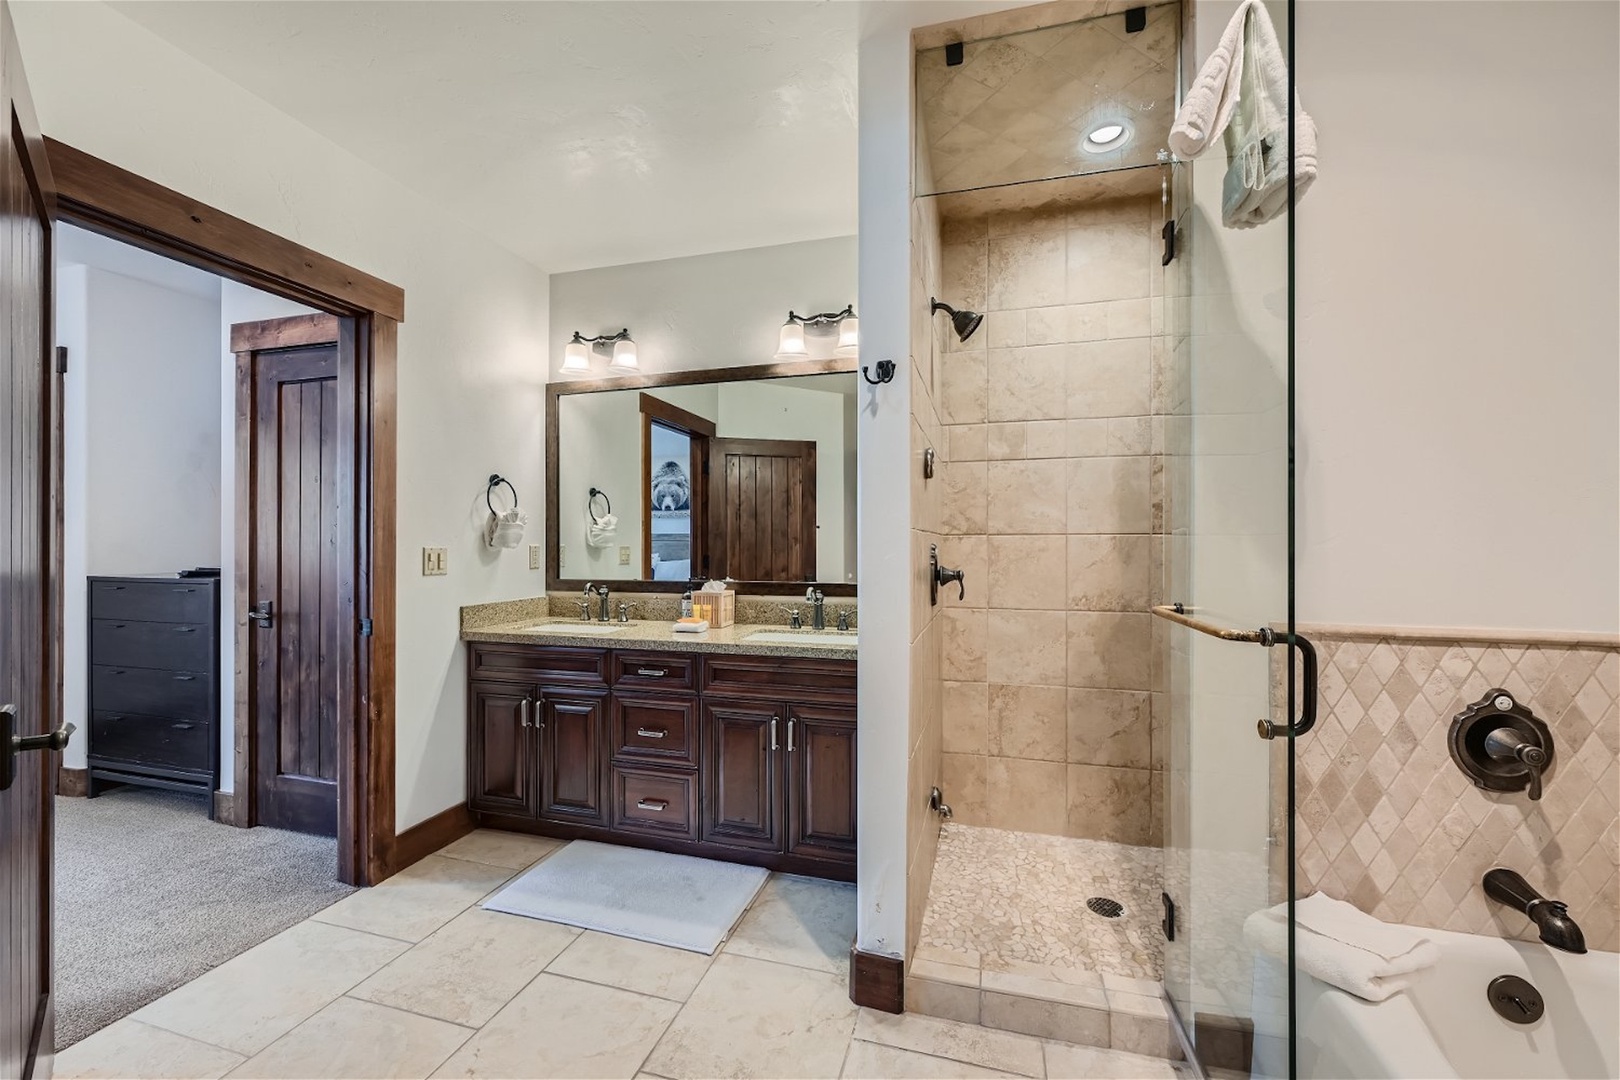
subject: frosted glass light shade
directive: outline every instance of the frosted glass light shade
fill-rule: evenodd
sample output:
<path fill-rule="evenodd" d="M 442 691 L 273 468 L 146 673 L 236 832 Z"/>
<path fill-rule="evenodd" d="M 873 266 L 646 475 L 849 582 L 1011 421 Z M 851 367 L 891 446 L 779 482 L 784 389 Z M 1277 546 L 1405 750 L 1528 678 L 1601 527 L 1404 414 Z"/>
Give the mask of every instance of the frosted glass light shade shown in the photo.
<path fill-rule="evenodd" d="M 635 343 L 629 339 L 621 339 L 615 343 L 612 358 L 608 368 L 613 371 L 629 373 L 635 373 L 639 371 L 639 362 Z"/>
<path fill-rule="evenodd" d="M 808 350 L 806 345 L 803 326 L 791 320 L 781 327 L 779 338 L 779 347 L 774 358 L 780 360 L 804 359 L 808 357 Z"/>
<path fill-rule="evenodd" d="M 841 357 L 850 357 L 857 356 L 859 351 L 859 322 L 857 317 L 852 315 L 844 318 L 840 325 L 838 341 L 834 354 Z"/>
<path fill-rule="evenodd" d="M 589 346 L 580 341 L 571 341 L 565 346 L 564 357 L 560 372 L 565 375 L 576 376 L 588 373 L 590 368 L 589 355 Z"/>

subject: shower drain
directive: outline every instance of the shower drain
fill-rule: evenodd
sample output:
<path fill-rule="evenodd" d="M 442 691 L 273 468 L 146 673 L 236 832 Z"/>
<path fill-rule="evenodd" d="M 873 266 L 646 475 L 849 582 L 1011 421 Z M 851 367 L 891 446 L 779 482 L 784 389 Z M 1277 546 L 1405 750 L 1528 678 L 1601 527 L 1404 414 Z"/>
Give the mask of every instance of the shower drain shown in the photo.
<path fill-rule="evenodd" d="M 1086 904 L 1087 908 L 1094 913 L 1109 919 L 1119 918 L 1124 913 L 1124 907 L 1117 901 L 1111 898 L 1103 897 L 1092 897 L 1087 899 Z"/>

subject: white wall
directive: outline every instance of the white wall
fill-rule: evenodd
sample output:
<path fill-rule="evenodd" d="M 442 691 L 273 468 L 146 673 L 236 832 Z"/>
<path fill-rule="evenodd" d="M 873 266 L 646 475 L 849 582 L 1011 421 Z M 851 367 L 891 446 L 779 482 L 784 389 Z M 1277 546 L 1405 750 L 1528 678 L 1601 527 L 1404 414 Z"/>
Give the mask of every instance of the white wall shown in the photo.
<path fill-rule="evenodd" d="M 591 337 L 628 328 L 637 345 L 640 368 L 646 373 L 770 363 L 776 350 L 779 330 L 790 309 L 802 315 L 841 310 L 856 300 L 856 238 L 842 237 L 558 274 L 551 277 L 551 371 L 560 369 L 564 346 L 575 331 Z M 817 355 L 830 355 L 833 339 L 806 336 L 808 341 L 823 348 Z M 597 352 L 599 374 L 607 357 Z"/>
<path fill-rule="evenodd" d="M 1306 622 L 1609 632 L 1620 630 L 1620 337 L 1615 316 L 1620 274 L 1615 252 L 1620 174 L 1620 6 L 1610 3 L 1542 2 L 1385 5 L 1323 0 L 1299 5 L 1297 49 L 1301 98 L 1320 128 L 1322 174 L 1300 204 L 1298 228 L 1300 497 L 1299 617 Z"/>
<path fill-rule="evenodd" d="M 465 799 L 465 658 L 457 624 L 460 605 L 537 594 L 543 581 L 520 550 L 494 553 L 482 541 L 484 481 L 492 471 L 510 476 L 530 506 L 542 500 L 542 398 L 547 350 L 547 275 L 472 233 L 454 217 L 99 2 L 64 4 L 23 0 L 12 7 L 42 127 L 51 136 L 403 287 L 408 311 L 399 337 L 398 468 L 397 826 L 403 829 Z M 448 575 L 421 578 L 419 549 L 428 545 L 449 547 Z"/>

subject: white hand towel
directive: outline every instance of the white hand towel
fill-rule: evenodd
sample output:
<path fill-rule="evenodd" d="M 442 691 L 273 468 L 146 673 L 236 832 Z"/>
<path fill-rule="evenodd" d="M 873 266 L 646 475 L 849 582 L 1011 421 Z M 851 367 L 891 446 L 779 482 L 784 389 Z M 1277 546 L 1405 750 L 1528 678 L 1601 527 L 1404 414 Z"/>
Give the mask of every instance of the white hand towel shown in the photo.
<path fill-rule="evenodd" d="M 594 548 L 604 548 L 612 545 L 616 537 L 617 519 L 614 514 L 607 514 L 599 519 L 593 520 L 587 527 L 587 543 Z"/>
<path fill-rule="evenodd" d="M 1439 949 L 1429 938 L 1409 927 L 1385 923 L 1344 902 L 1316 893 L 1295 903 L 1295 958 L 1299 968 L 1316 978 L 1369 1001 L 1379 1002 L 1410 986 L 1414 976 L 1439 962 Z M 1282 904 L 1250 914 L 1244 925 L 1244 939 L 1250 947 L 1286 961 L 1288 905 Z"/>
<path fill-rule="evenodd" d="M 1247 228 L 1269 221 L 1286 208 L 1288 199 L 1287 113 L 1288 71 L 1269 13 L 1262 0 L 1244 0 L 1182 103 L 1169 137 L 1171 148 L 1184 157 L 1195 157 L 1207 150 L 1214 138 L 1224 134 L 1229 164 L 1223 191 L 1223 221 L 1228 227 Z M 1295 199 L 1301 198 L 1318 172 L 1316 129 L 1295 94 Z"/>

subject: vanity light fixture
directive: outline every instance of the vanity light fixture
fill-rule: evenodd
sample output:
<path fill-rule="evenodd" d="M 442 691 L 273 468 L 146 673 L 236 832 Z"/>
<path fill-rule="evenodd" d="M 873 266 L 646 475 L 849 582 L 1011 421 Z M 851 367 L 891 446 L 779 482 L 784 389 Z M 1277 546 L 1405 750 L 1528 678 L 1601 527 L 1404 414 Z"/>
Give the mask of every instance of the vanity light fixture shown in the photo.
<path fill-rule="evenodd" d="M 1095 125 L 1082 138 L 1082 149 L 1090 153 L 1097 154 L 1109 153 L 1120 149 L 1129 142 L 1133 132 L 1131 125 L 1123 119 L 1109 119 Z"/>
<path fill-rule="evenodd" d="M 841 311 L 815 314 L 810 316 L 800 316 L 791 310 L 779 333 L 779 346 L 774 358 L 778 360 L 801 360 L 810 357 L 806 338 L 806 327 L 815 332 L 836 328 L 839 337 L 833 354 L 840 357 L 856 357 L 859 351 L 859 322 L 851 304 Z"/>
<path fill-rule="evenodd" d="M 636 347 L 627 328 L 615 334 L 587 337 L 576 331 L 565 347 L 561 373 L 566 376 L 577 377 L 589 374 L 591 367 L 591 354 L 593 350 L 611 351 L 611 359 L 607 367 L 610 372 L 625 374 L 635 374 L 640 371 Z"/>

